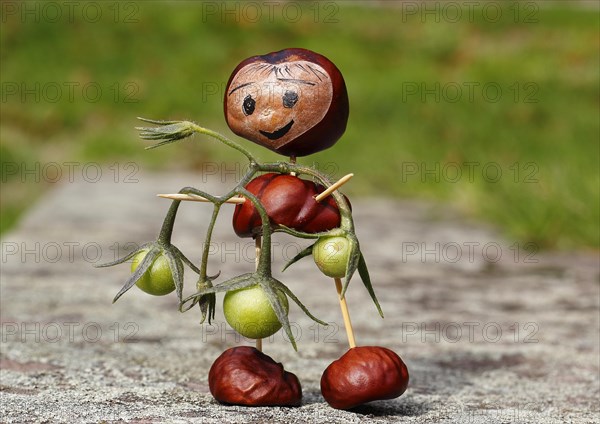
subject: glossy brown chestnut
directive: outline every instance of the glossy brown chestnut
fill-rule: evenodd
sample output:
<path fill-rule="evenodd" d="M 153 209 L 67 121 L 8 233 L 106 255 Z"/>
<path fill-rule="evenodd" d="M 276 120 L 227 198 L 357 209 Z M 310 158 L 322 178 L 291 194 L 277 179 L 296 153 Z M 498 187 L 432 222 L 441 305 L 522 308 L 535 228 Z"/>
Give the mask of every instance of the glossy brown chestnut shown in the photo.
<path fill-rule="evenodd" d="M 246 186 L 247 190 L 256 195 L 263 205 L 271 221 L 271 226 L 284 225 L 302 232 L 313 233 L 322 232 L 338 227 L 340 223 L 340 214 L 336 203 L 331 195 L 319 202 L 314 201 L 314 196 L 322 192 L 324 187 L 313 182 L 289 175 L 283 174 L 268 173 L 255 178 Z M 260 233 L 262 221 L 258 212 L 249 200 L 242 204 L 236 205 L 233 217 L 233 226 L 237 235 L 241 237 L 253 237 Z"/>
<path fill-rule="evenodd" d="M 371 401 L 396 398 L 404 393 L 407 387 L 409 379 L 407 367 L 399 356 L 388 348 L 373 346 L 361 346 L 352 348 L 340 358 L 329 365 L 324 372 L 321 379 L 321 390 L 325 399 L 333 408 L 342 409 L 349 409 Z"/>
<path fill-rule="evenodd" d="M 302 395 L 301 387 L 297 377 L 292 373 L 285 371 L 282 365 L 276 362 L 269 356 L 252 347 L 246 346 L 241 346 L 227 349 L 214 362 L 209 372 L 209 385 L 210 391 L 214 398 L 221 403 L 250 406 L 300 406 Z"/>
<path fill-rule="evenodd" d="M 224 101 L 225 118 L 231 130 L 236 134 L 276 152 L 288 156 L 305 156 L 331 147 L 341 136 L 345 130 L 349 112 L 348 96 L 344 80 L 338 68 L 327 58 L 310 50 L 298 48 L 291 48 L 245 59 L 234 70 L 227 83 Z"/>

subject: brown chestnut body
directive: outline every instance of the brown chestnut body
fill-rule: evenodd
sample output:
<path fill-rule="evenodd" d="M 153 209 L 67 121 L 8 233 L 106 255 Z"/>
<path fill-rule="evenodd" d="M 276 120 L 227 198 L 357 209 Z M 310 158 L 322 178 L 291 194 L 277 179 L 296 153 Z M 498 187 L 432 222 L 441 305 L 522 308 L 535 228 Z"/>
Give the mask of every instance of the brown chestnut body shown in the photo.
<path fill-rule="evenodd" d="M 226 350 L 215 360 L 209 372 L 209 385 L 210 391 L 214 398 L 221 403 L 250 406 L 300 406 L 302 395 L 301 386 L 295 374 L 285 371 L 281 364 L 276 362 L 269 356 L 252 347 L 246 346 L 240 346 Z"/>
<path fill-rule="evenodd" d="M 234 133 L 253 142 L 286 156 L 305 156 L 332 147 L 345 131 L 349 113 L 348 95 L 343 77 L 338 68 L 328 58 L 309 50 L 298 48 L 290 48 L 281 51 L 251 57 L 241 62 L 233 71 L 226 86 L 224 102 L 224 111 L 227 124 Z"/>
<path fill-rule="evenodd" d="M 324 372 L 321 379 L 321 390 L 325 399 L 333 408 L 342 409 L 349 409 L 371 401 L 396 398 L 404 393 L 407 387 L 409 379 L 407 367 L 399 356 L 388 348 L 374 346 L 361 346 L 352 348 L 341 357 L 329 365 Z"/>
<path fill-rule="evenodd" d="M 303 232 L 312 233 L 327 231 L 340 225 L 340 214 L 336 203 L 331 195 L 319 202 L 314 201 L 314 196 L 324 191 L 324 187 L 313 182 L 289 175 L 283 174 L 268 173 L 260 176 L 251 181 L 245 188 L 261 201 L 271 221 L 271 226 L 283 225 Z M 247 201 L 235 207 L 233 218 L 233 227 L 237 235 L 241 237 L 252 237 L 260 234 L 262 221 L 258 212 L 251 201 Z"/>

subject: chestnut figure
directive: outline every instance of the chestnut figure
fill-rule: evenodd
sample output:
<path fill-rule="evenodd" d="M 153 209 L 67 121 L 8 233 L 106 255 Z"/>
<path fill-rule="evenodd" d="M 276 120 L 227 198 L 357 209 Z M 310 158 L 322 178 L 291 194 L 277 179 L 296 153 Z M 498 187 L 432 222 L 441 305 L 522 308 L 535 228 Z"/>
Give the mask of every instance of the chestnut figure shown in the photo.
<path fill-rule="evenodd" d="M 353 347 L 340 358 L 329 365 L 324 372 L 321 379 L 321 390 L 325 399 L 333 408 L 342 409 L 349 409 L 371 401 L 396 398 L 404 393 L 407 387 L 409 379 L 407 367 L 399 356 L 388 348 L 375 346 Z"/>
<path fill-rule="evenodd" d="M 337 204 L 331 195 L 318 202 L 313 197 L 324 191 L 324 187 L 311 181 L 301 179 L 295 176 L 283 174 L 268 173 L 254 179 L 244 187 L 260 200 L 270 218 L 272 226 L 283 225 L 303 232 L 312 233 L 323 232 L 338 227 L 341 219 Z M 251 237 L 260 234 L 262 221 L 258 212 L 251 201 L 247 201 L 242 204 L 236 205 L 233 218 L 233 227 L 237 235 L 241 237 Z"/>
<path fill-rule="evenodd" d="M 306 49 L 291 48 L 259 56 L 253 56 L 241 62 L 234 70 L 226 86 L 224 104 L 225 117 L 228 125 L 235 134 L 283 155 L 290 156 L 305 156 L 331 147 L 341 136 L 345 130 L 349 112 L 348 97 L 344 80 L 338 68 L 324 56 Z"/>
<path fill-rule="evenodd" d="M 209 390 L 216 400 L 222 403 L 229 404 L 252 406 L 297 406 L 301 404 L 302 392 L 298 378 L 292 373 L 285 371 L 282 365 L 253 347 L 245 346 L 241 346 L 227 349 L 215 360 L 209 372 Z"/>

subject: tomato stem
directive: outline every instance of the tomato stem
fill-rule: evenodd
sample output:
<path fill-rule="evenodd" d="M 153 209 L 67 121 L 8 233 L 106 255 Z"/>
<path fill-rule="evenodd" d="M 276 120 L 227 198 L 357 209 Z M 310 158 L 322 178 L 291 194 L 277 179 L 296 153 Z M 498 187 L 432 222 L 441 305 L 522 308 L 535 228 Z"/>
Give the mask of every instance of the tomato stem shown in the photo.
<path fill-rule="evenodd" d="M 216 139 L 230 147 L 231 147 L 240 152 L 248 158 L 250 162 L 256 162 L 256 160 L 252 154 L 247 150 L 241 146 L 237 143 L 231 140 L 225 136 L 217 132 L 200 126 L 194 123 L 190 123 L 193 130 L 197 133 L 207 135 Z"/>
<path fill-rule="evenodd" d="M 258 198 L 253 194 L 244 188 L 239 186 L 235 191 L 240 195 L 245 197 L 252 202 L 261 217 L 262 224 L 262 246 L 258 260 L 258 263 L 256 267 L 256 272 L 262 277 L 272 277 L 271 264 L 271 231 L 270 220 L 264 207 Z"/>
<path fill-rule="evenodd" d="M 220 210 L 221 204 L 214 204 L 213 212 L 211 218 L 207 232 L 205 240 L 200 269 L 201 271 L 200 276 L 200 280 L 202 281 L 206 280 L 207 274 L 207 268 L 209 251 L 211 244 L 213 230 Z"/>
<path fill-rule="evenodd" d="M 158 240 L 159 244 L 165 245 L 167 246 L 171 244 L 171 239 L 174 226 L 175 220 L 180 203 L 179 199 L 172 202 L 172 203 L 163 222 L 159 235 Z"/>

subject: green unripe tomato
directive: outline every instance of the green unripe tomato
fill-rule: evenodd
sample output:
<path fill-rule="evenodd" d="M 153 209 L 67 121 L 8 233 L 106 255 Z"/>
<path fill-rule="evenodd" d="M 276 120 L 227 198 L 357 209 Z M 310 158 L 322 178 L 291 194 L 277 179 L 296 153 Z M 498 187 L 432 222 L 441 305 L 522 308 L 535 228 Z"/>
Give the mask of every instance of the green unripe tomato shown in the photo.
<path fill-rule="evenodd" d="M 340 278 L 345 277 L 348 260 L 350 253 L 350 244 L 347 238 L 342 236 L 334 236 L 332 237 L 323 237 L 318 240 L 313 247 L 313 258 L 318 268 L 327 276 L 334 278 Z"/>
<path fill-rule="evenodd" d="M 279 321 L 263 289 L 258 284 L 250 287 L 240 289 L 227 292 L 224 297 L 223 308 L 225 317 L 230 326 L 244 337 L 252 339 L 257 339 L 269 337 L 280 329 L 282 325 Z M 287 297 L 284 293 L 279 291 L 278 294 L 287 315 L 289 308 Z"/>
<path fill-rule="evenodd" d="M 143 291 L 151 295 L 160 296 L 168 294 L 175 290 L 175 285 L 172 273 L 167 260 L 164 255 L 159 255 L 154 261 L 149 268 L 140 278 L 135 284 Z M 134 256 L 131 266 L 131 271 L 134 272 L 145 257 L 149 250 L 143 250 Z"/>

